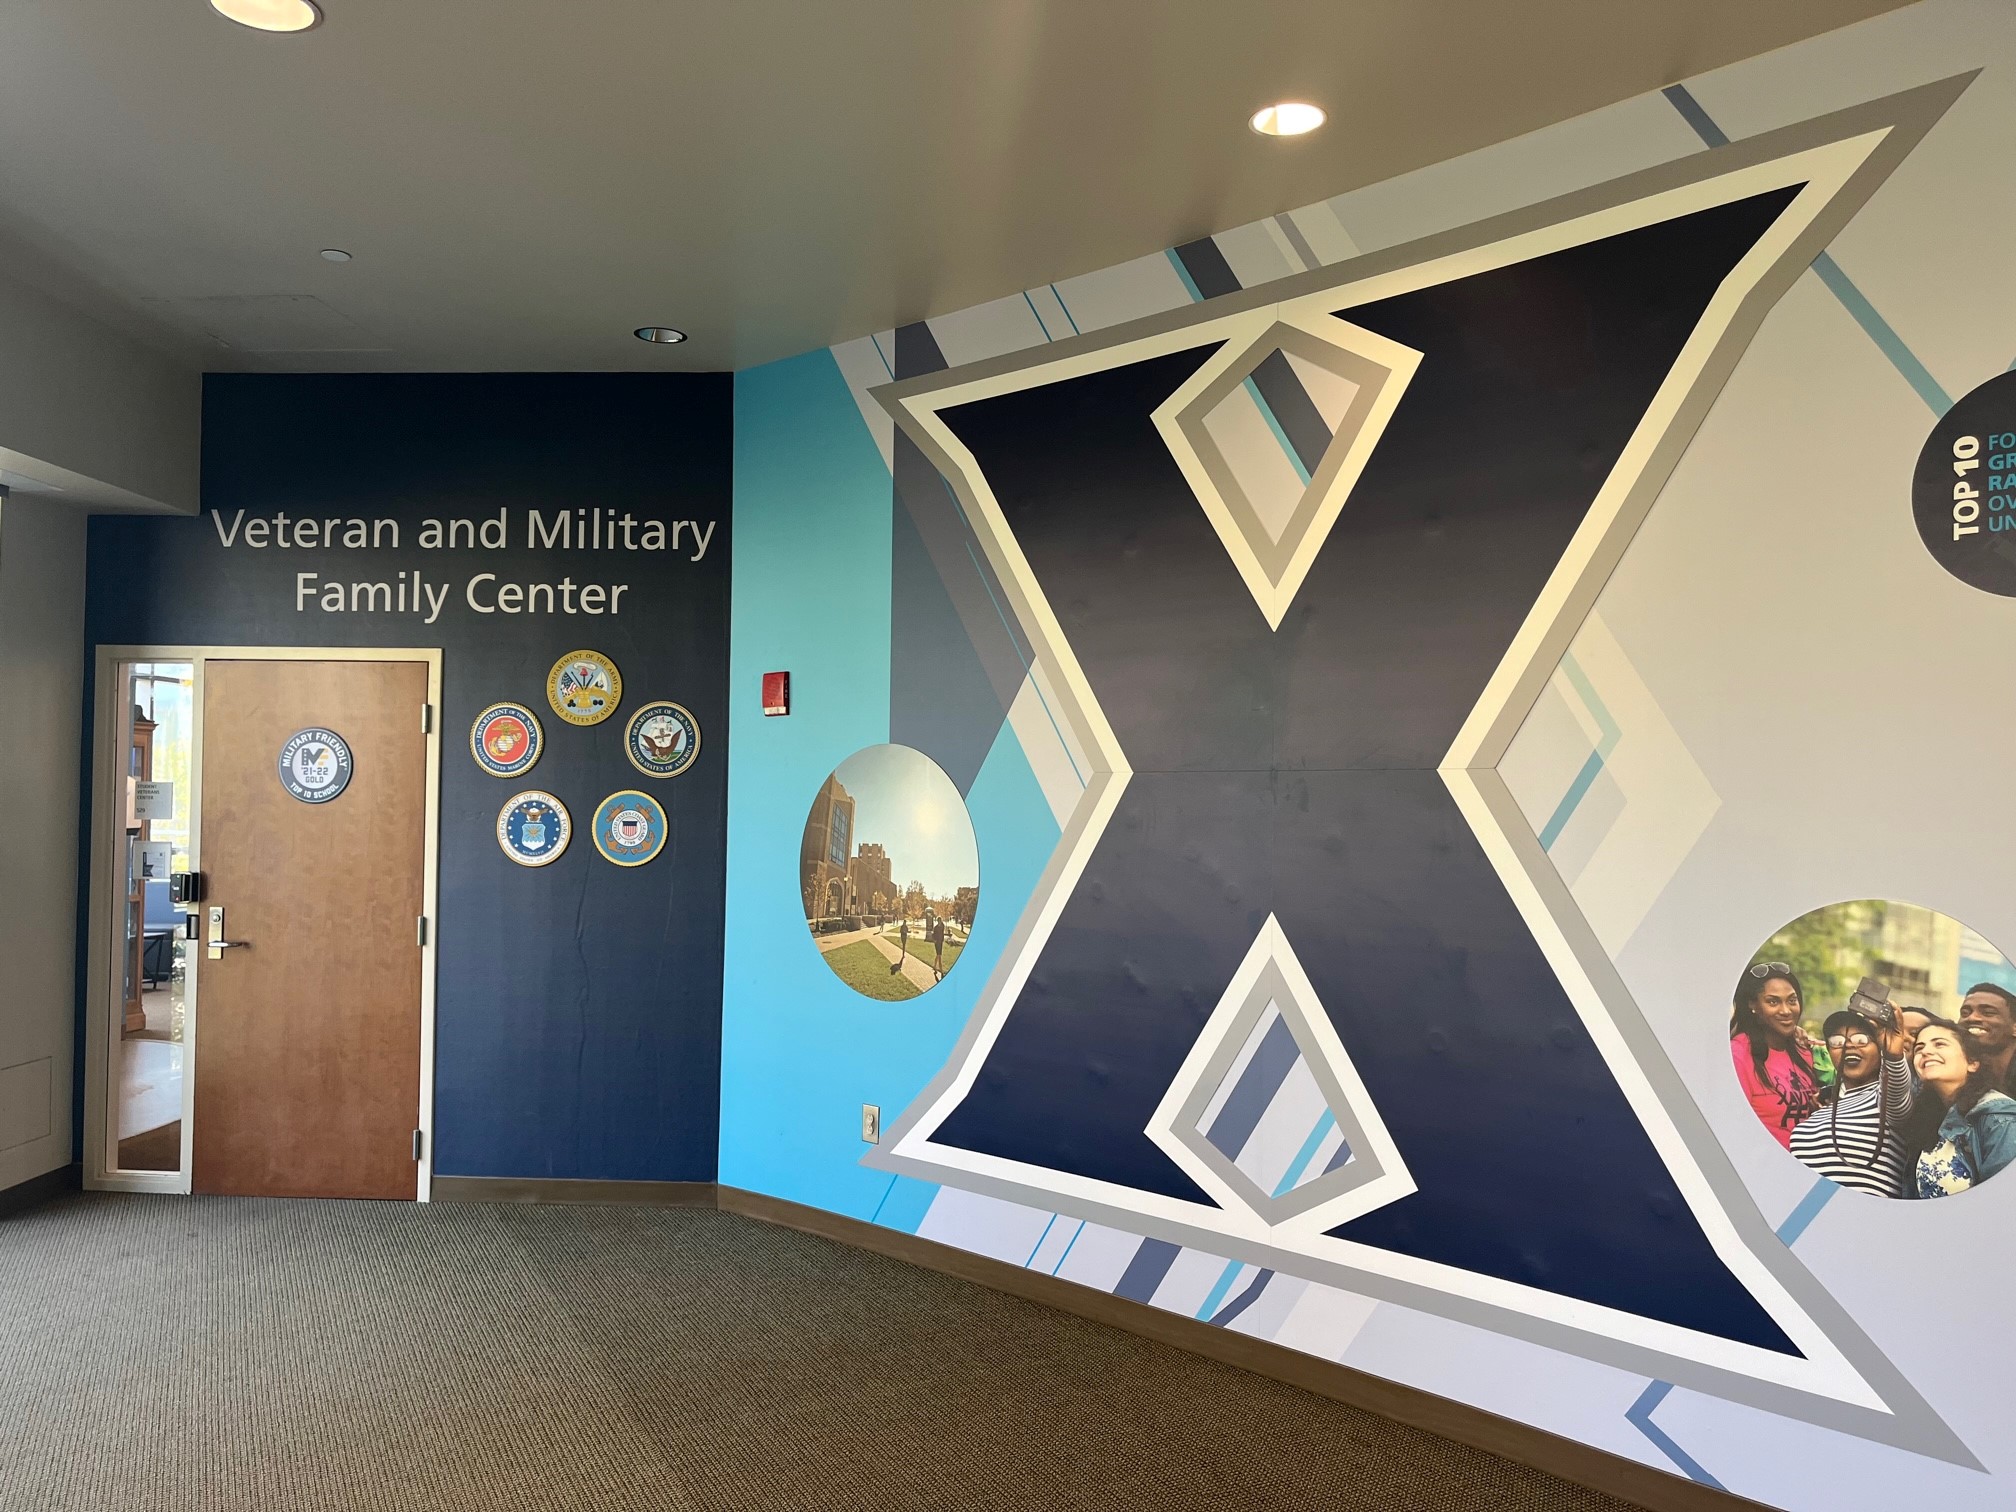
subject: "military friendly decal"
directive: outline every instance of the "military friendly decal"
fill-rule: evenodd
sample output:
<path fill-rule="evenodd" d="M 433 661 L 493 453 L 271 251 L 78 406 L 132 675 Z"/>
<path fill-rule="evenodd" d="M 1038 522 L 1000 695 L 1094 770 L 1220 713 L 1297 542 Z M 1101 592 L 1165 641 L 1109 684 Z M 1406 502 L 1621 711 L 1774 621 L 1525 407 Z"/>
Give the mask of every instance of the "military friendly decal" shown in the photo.
<path fill-rule="evenodd" d="M 351 750 L 341 736 L 326 728 L 310 727 L 293 734 L 283 746 L 278 759 L 278 771 L 282 785 L 291 796 L 304 803 L 321 804 L 335 799 L 346 789 L 352 774 Z"/>

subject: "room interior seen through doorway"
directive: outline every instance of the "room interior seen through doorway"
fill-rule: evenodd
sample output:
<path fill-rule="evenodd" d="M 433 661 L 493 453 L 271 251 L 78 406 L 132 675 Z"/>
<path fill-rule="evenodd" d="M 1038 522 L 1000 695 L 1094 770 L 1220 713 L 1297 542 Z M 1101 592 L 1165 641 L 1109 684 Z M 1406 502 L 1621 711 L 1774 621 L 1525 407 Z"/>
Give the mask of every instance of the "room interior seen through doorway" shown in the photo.
<path fill-rule="evenodd" d="M 193 666 L 186 662 L 122 663 L 121 731 L 124 754 L 120 823 L 117 827 L 119 899 L 113 913 L 118 988 L 109 1072 L 116 1170 L 173 1172 L 181 1170 L 187 1027 L 193 994 L 183 907 L 171 901 L 171 875 L 189 870 L 193 719 Z"/>

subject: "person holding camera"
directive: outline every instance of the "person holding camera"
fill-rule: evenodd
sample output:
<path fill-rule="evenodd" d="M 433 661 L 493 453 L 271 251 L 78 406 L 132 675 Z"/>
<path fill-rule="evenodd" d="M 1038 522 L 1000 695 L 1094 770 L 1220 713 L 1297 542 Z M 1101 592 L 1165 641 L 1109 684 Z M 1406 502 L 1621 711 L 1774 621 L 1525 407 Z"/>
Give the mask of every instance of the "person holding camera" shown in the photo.
<path fill-rule="evenodd" d="M 1826 1019 L 1823 1032 L 1837 1079 L 1819 1092 L 1819 1107 L 1792 1130 L 1790 1149 L 1806 1166 L 1845 1187 L 1892 1199 L 1905 1196 L 1913 1162 L 1903 1131 L 1916 1103 L 1917 1087 L 1909 1059 L 1916 1027 L 1928 1017 L 1914 1010 L 1899 1010 L 1888 1001 L 1888 987 L 1866 977 L 1846 1007 Z"/>

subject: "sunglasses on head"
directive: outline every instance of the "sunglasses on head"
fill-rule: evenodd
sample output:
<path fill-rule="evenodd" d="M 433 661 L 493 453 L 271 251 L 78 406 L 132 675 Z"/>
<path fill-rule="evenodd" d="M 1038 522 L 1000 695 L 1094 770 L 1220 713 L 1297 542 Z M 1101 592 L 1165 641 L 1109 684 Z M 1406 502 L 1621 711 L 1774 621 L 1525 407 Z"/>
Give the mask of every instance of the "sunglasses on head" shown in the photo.
<path fill-rule="evenodd" d="M 1776 961 L 1755 963 L 1748 968 L 1748 975 L 1761 980 L 1774 976 L 1789 977 L 1792 969 L 1787 963 Z"/>

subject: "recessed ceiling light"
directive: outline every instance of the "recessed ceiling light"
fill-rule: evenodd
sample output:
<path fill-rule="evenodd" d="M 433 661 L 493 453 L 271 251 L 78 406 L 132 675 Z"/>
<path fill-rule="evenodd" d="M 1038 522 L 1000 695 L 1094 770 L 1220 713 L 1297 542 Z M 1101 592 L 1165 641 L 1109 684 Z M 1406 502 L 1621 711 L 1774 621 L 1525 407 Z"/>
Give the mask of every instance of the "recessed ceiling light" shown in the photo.
<path fill-rule="evenodd" d="M 325 248 L 320 251 L 320 257 L 333 263 L 346 263 L 352 259 L 352 254 L 344 250 L 336 248 Z"/>
<path fill-rule="evenodd" d="M 648 326 L 638 328 L 633 332 L 637 338 L 648 343 L 661 344 L 676 344 L 687 340 L 686 333 L 675 328 L 660 326 Z"/>
<path fill-rule="evenodd" d="M 1250 129 L 1259 134 L 1267 136 L 1299 136 L 1313 131 L 1325 123 L 1326 114 L 1320 107 L 1304 102 L 1282 102 L 1260 109 L 1249 120 Z"/>
<path fill-rule="evenodd" d="M 227 18 L 247 27 L 269 32 L 286 33 L 305 31 L 318 25 L 323 18 L 319 9 L 311 0 L 209 0 L 214 10 Z"/>

